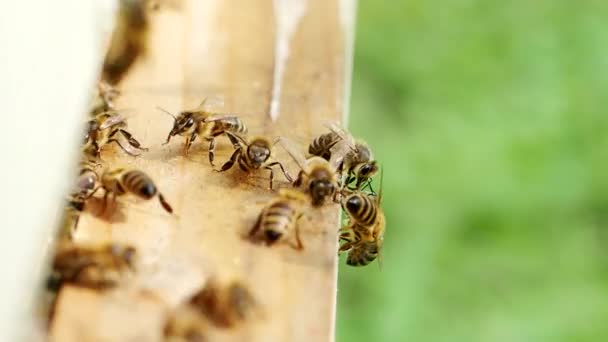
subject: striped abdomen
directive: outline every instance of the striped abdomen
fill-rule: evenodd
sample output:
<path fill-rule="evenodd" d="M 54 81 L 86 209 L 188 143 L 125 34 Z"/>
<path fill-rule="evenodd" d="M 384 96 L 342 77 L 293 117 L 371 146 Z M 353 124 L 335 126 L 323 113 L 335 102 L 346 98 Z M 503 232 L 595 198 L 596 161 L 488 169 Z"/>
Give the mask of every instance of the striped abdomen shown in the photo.
<path fill-rule="evenodd" d="M 136 170 L 132 170 L 127 172 L 122 175 L 121 180 L 121 184 L 125 189 L 134 194 L 140 197 L 145 199 L 149 199 L 153 197 L 157 194 L 157 190 L 151 178 L 147 175 L 141 171 Z"/>
<path fill-rule="evenodd" d="M 212 136 L 216 136 L 221 134 L 227 131 L 233 133 L 242 135 L 247 133 L 247 128 L 241 119 L 236 116 L 232 116 L 230 117 L 224 118 L 221 120 L 216 121 L 211 133 Z"/>
<path fill-rule="evenodd" d="M 343 207 L 351 219 L 355 220 L 359 224 L 363 226 L 370 226 L 374 224 L 376 220 L 377 214 L 377 209 L 375 200 L 368 196 L 361 193 L 356 193 L 348 196 L 343 202 Z"/>
<path fill-rule="evenodd" d="M 377 258 L 379 252 L 378 245 L 373 242 L 362 242 L 356 245 L 348 252 L 346 263 L 351 266 L 363 266 L 367 265 L 373 261 Z"/>
<path fill-rule="evenodd" d="M 333 132 L 328 132 L 330 133 L 323 134 L 315 138 L 309 146 L 309 154 L 321 157 L 329 161 L 330 157 L 331 157 L 331 153 L 330 149 L 341 139 L 337 134 Z"/>
<path fill-rule="evenodd" d="M 282 199 L 273 203 L 266 208 L 262 214 L 260 225 L 266 239 L 270 242 L 274 242 L 280 239 L 285 234 L 290 227 L 294 225 L 297 218 L 297 211 L 290 201 Z"/>

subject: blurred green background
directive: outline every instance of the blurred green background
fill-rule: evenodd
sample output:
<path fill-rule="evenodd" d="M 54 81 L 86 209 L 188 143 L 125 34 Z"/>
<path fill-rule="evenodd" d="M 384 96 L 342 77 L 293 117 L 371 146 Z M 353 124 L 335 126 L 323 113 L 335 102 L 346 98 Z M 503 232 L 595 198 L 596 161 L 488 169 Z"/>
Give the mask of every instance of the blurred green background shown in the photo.
<path fill-rule="evenodd" d="M 388 220 L 382 271 L 376 263 L 359 269 L 340 264 L 337 341 L 367 341 L 608 341 L 608 226 L 608 12 L 608 1 L 517 0 L 513 1 L 464 0 L 359 1 L 350 129 L 371 144 L 385 169 L 384 206 Z"/>

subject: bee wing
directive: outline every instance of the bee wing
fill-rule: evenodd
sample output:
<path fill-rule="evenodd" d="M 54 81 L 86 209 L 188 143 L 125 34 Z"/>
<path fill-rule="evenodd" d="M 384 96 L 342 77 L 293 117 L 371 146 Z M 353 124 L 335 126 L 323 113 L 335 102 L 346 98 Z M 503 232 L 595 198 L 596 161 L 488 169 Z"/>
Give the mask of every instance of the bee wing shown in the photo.
<path fill-rule="evenodd" d="M 103 130 L 110 127 L 123 122 L 125 121 L 125 118 L 120 114 L 116 112 L 106 112 L 109 113 L 116 113 L 109 117 L 101 124 L 99 128 Z"/>
<path fill-rule="evenodd" d="M 337 143 L 332 147 L 330 148 L 331 156 L 329 162 L 331 166 L 336 170 L 342 163 L 344 159 L 347 154 L 353 151 L 353 148 L 348 144 L 342 140 Z"/>
<path fill-rule="evenodd" d="M 301 169 L 306 169 L 307 161 L 303 153 L 298 150 L 296 146 L 288 139 L 284 137 L 279 137 L 278 140 L 280 144 L 283 148 L 292 158 Z"/>
<path fill-rule="evenodd" d="M 212 114 L 202 120 L 204 121 L 202 122 L 209 122 L 227 120 L 238 119 L 240 118 L 236 115 L 232 114 Z"/>
<path fill-rule="evenodd" d="M 351 149 L 355 149 L 356 148 L 356 144 L 355 140 L 351 134 L 344 129 L 342 128 L 340 124 L 334 121 L 329 121 L 324 124 L 328 129 L 339 136 L 345 144 L 347 144 Z"/>
<path fill-rule="evenodd" d="M 217 107 L 221 108 L 224 107 L 224 101 L 223 97 L 216 96 L 212 96 L 211 98 L 207 97 L 203 98 L 203 99 L 200 104 L 196 107 L 195 111 L 208 111 L 210 107 Z"/>

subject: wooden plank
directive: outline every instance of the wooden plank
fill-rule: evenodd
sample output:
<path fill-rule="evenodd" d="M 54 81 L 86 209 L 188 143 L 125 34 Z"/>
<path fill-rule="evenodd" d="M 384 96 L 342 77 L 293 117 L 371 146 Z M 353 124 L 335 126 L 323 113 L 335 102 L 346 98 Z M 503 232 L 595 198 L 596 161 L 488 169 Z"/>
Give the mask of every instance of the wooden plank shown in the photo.
<path fill-rule="evenodd" d="M 153 178 L 176 212 L 173 216 L 166 214 L 157 201 L 141 202 L 128 197 L 120 199 L 118 209 L 109 221 L 88 212 L 82 216 L 76 238 L 77 243 L 125 242 L 136 246 L 139 254 L 138 271 L 117 290 L 101 294 L 70 288 L 62 291 L 51 334 L 56 341 L 117 340 L 160 340 L 163 332 L 159 317 L 183 301 L 210 276 L 241 280 L 250 286 L 263 311 L 263 318 L 234 329 L 215 333 L 221 341 L 333 341 L 336 293 L 338 205 L 331 205 L 321 209 L 309 208 L 300 223 L 305 250 L 297 251 L 286 245 L 269 247 L 252 243 L 242 238 L 253 225 L 263 205 L 274 195 L 268 188 L 267 172 L 248 177 L 236 168 L 225 173 L 213 172 L 207 161 L 206 143 L 195 143 L 188 158 L 182 155 L 183 138 L 174 138 L 169 145 L 162 146 L 173 120 L 155 108 L 160 106 L 173 112 L 196 107 L 204 97 L 223 100 L 217 111 L 241 114 L 253 134 L 294 137 L 304 152 L 306 142 L 323 130 L 322 121 L 342 119 L 346 76 L 345 38 L 340 19 L 339 0 L 308 0 L 289 44 L 290 53 L 284 66 L 279 102 L 278 118 L 274 123 L 269 115 L 276 65 L 275 38 L 278 34 L 273 14 L 276 7 L 271 1 L 224 0 L 220 1 L 185 1 L 180 11 L 161 11 L 154 14 L 149 56 L 135 67 L 121 85 L 123 95 L 118 102 L 119 107 L 127 109 L 130 131 L 151 150 L 138 158 L 130 157 L 119 151 L 105 151 L 101 157 L 113 167 L 124 166 L 143 170 Z M 223 163 L 232 151 L 226 140 L 219 138 L 215 162 Z M 289 174 L 297 175 L 295 163 L 287 162 Z M 277 159 L 285 161 L 290 159 L 277 148 Z M 109 334 L 106 330 L 129 331 L 129 335 Z M 73 334 L 75 327 L 88 331 L 86 336 Z M 132 308 L 127 314 L 114 314 L 127 307 Z"/>

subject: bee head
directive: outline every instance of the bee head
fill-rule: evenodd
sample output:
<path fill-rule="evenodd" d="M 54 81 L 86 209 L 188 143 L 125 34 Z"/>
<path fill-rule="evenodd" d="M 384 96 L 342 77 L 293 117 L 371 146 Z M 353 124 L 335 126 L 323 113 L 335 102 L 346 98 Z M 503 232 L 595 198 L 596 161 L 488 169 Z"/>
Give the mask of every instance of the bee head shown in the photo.
<path fill-rule="evenodd" d="M 333 183 L 325 178 L 321 180 L 315 180 L 311 182 L 310 187 L 310 191 L 312 199 L 312 204 L 316 206 L 324 204 L 325 199 L 334 195 L 336 189 Z"/>
<path fill-rule="evenodd" d="M 256 163 L 261 164 L 265 162 L 269 159 L 271 152 L 270 145 L 268 141 L 261 139 L 255 140 L 247 147 L 247 153 L 250 159 Z"/>
<path fill-rule="evenodd" d="M 357 179 L 357 185 L 356 183 L 357 188 L 364 182 L 366 181 L 377 173 L 379 169 L 376 160 L 368 162 L 362 164 L 358 169 L 356 173 Z"/>

